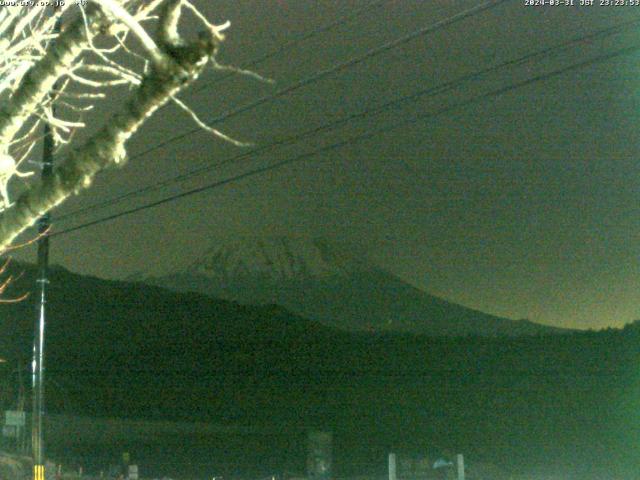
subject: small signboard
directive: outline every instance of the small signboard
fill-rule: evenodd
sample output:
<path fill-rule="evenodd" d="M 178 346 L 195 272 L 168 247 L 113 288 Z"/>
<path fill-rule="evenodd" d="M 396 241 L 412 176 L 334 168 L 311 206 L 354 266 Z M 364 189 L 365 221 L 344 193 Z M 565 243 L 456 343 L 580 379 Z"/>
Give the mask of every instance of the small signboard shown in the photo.
<path fill-rule="evenodd" d="M 5 425 L 8 426 L 20 427 L 25 425 L 26 421 L 26 416 L 24 411 L 20 411 L 6 410 L 5 413 Z"/>
<path fill-rule="evenodd" d="M 128 472 L 128 476 L 129 480 L 139 480 L 138 470 L 138 466 L 136 465 L 129 465 Z"/>
<path fill-rule="evenodd" d="M 4 437 L 11 438 L 16 438 L 17 434 L 17 430 L 15 426 L 4 425 L 2 428 L 2 434 Z"/>

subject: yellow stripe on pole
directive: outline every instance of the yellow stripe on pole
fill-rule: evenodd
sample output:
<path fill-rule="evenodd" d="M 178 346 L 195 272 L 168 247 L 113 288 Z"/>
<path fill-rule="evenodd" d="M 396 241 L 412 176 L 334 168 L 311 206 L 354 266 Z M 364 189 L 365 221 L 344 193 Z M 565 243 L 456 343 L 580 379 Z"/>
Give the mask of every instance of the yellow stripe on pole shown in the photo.
<path fill-rule="evenodd" d="M 34 465 L 34 480 L 44 480 L 45 478 L 45 469 L 44 465 Z"/>

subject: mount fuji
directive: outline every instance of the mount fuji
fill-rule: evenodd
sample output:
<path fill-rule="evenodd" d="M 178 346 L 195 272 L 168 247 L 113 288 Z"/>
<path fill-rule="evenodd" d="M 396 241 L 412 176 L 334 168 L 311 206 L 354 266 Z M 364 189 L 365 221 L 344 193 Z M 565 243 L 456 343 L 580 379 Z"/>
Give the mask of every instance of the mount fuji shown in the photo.
<path fill-rule="evenodd" d="M 143 282 L 183 292 L 196 292 L 244 304 L 278 304 L 294 313 L 332 327 L 350 331 L 398 332 L 437 336 L 457 336 L 474 335 L 487 336 L 506 335 L 510 336 L 559 333 L 567 330 L 538 324 L 527 320 L 512 320 L 491 315 L 441 299 L 411 285 L 389 272 L 371 263 L 363 256 L 354 255 L 348 250 L 321 239 L 279 237 L 275 238 L 247 238 L 217 246 L 206 252 L 199 260 L 180 272 L 160 277 L 146 278 Z"/>

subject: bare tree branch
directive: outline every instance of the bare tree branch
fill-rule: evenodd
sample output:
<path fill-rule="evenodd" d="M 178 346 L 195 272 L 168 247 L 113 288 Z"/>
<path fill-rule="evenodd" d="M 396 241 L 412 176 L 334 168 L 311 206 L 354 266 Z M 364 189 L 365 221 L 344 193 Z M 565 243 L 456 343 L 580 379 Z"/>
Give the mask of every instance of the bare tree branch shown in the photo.
<path fill-rule="evenodd" d="M 11 206 L 0 213 L 0 252 L 6 251 L 17 236 L 35 223 L 39 217 L 72 195 L 88 187 L 97 173 L 111 165 L 124 163 L 126 159 L 125 143 L 155 111 L 193 82 L 215 54 L 224 30 L 229 24 L 217 27 L 205 22 L 205 31 L 194 41 L 187 43 L 179 36 L 178 29 L 182 0 L 167 0 L 160 14 L 158 31 L 154 44 L 159 53 L 152 61 L 148 70 L 139 81 L 136 74 L 128 76 L 131 83 L 138 83 L 122 110 L 108 119 L 100 130 L 81 146 L 72 149 L 48 178 L 37 181 L 24 191 Z M 8 105 L 0 113 L 0 143 L 6 146 L 18 132 L 22 123 L 36 112 L 56 80 L 69 71 L 84 49 L 90 49 L 91 36 L 109 25 L 105 15 L 95 8 L 86 12 L 87 23 L 76 21 L 62 33 L 53 47 L 30 70 Z M 124 19 L 116 7 L 110 11 L 111 20 L 122 22 L 128 28 L 138 21 L 136 16 L 127 15 Z M 64 128 L 75 124 L 49 118 Z M 88 28 L 90 32 L 88 37 L 85 32 Z M 150 42 L 144 49 L 151 48 Z"/>
<path fill-rule="evenodd" d="M 56 81 L 68 71 L 73 63 L 86 47 L 88 40 L 85 32 L 95 35 L 108 26 L 107 20 L 100 9 L 94 5 L 87 11 L 87 25 L 85 26 L 83 19 L 78 18 L 61 34 L 40 61 L 33 65 L 24 76 L 19 87 L 0 111 L 0 148 L 6 148 L 25 122 L 43 100 L 52 90 Z"/>

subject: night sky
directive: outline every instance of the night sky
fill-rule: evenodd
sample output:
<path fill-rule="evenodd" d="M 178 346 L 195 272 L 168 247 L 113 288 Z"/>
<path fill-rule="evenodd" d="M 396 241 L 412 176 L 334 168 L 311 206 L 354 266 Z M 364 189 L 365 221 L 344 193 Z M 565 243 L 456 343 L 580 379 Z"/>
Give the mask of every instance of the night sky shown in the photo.
<path fill-rule="evenodd" d="M 184 267 L 214 244 L 242 235 L 311 235 L 348 242 L 368 251 L 375 262 L 430 293 L 492 314 L 575 328 L 617 327 L 640 317 L 639 221 L 640 165 L 637 158 L 640 121 L 640 49 L 558 75 L 418 121 L 272 171 L 52 239 L 52 260 L 74 271 L 106 278 L 124 278 L 134 273 L 161 274 Z M 640 18 L 640 7 L 530 7 L 522 0 L 514 0 L 397 47 L 233 117 L 219 126 L 227 133 L 260 146 L 383 103 L 593 32 Z M 301 42 L 255 67 L 258 72 L 277 81 L 274 85 L 211 71 L 181 97 L 204 119 L 211 119 L 409 33 L 482 3 L 456 0 L 388 0 L 372 6 L 351 21 Z M 57 231 L 320 148 L 367 131 L 384 128 L 500 88 L 624 48 L 640 46 L 640 22 L 613 35 L 578 42 L 534 60 L 504 68 L 437 96 L 424 96 L 378 115 L 351 121 L 347 125 L 296 144 L 232 162 L 171 186 L 55 223 Z M 136 159 L 139 153 L 173 136 L 195 128 L 189 117 L 173 106 L 156 114 L 129 144 L 130 164 L 102 174 L 92 188 L 53 212 L 56 217 L 244 152 L 201 131 Z M 233 23 L 218 60 L 239 66 L 325 24 L 362 9 L 370 2 L 347 0 L 194 0 L 208 18 Z M 108 103 L 116 106 L 125 92 L 115 91 Z M 17 256 L 35 259 L 32 249 Z"/>

